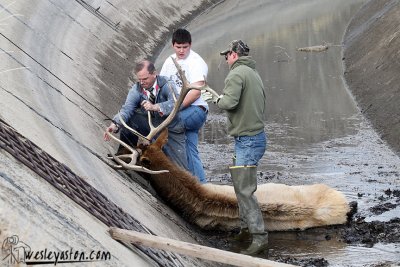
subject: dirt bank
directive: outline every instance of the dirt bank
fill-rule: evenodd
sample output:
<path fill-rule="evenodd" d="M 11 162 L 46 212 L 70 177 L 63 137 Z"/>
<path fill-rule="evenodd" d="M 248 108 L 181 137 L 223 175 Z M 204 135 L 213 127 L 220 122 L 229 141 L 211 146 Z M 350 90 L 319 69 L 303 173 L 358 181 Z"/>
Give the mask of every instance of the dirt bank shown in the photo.
<path fill-rule="evenodd" d="M 390 145 L 397 154 L 400 154 L 400 75 L 400 52 L 399 48 L 400 44 L 400 31 L 398 21 L 400 14 L 400 6 L 396 0 L 373 0 L 364 5 L 352 20 L 348 28 L 344 37 L 344 51 L 345 79 L 350 89 L 362 111 L 371 122 L 380 134 L 383 139 Z"/>

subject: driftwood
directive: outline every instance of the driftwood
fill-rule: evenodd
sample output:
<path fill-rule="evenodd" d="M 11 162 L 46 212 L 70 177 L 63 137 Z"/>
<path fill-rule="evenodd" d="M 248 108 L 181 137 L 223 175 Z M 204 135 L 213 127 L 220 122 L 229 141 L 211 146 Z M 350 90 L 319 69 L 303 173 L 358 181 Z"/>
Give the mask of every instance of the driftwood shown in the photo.
<path fill-rule="evenodd" d="M 203 259 L 236 266 L 249 267 L 289 267 L 294 265 L 275 262 L 268 260 L 226 251 L 190 243 L 185 242 L 163 237 L 141 233 L 139 232 L 112 227 L 108 230 L 112 238 L 124 242 L 134 243 L 136 244 L 177 253 L 189 256 Z"/>
<path fill-rule="evenodd" d="M 329 47 L 340 47 L 343 45 L 337 45 L 330 43 L 328 43 L 324 41 L 322 45 L 318 45 L 306 47 L 302 47 L 297 49 L 297 51 L 308 52 L 322 52 L 328 50 Z"/>
<path fill-rule="evenodd" d="M 308 52 L 321 52 L 325 51 L 330 47 L 327 45 L 316 45 L 318 46 L 313 46 L 298 48 L 297 51 Z"/>

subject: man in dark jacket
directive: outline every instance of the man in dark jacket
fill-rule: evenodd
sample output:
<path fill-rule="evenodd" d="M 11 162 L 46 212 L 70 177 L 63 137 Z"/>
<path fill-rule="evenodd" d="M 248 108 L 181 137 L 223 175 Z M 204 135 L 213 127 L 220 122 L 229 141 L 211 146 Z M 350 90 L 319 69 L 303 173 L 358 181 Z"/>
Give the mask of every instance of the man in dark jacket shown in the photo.
<path fill-rule="evenodd" d="M 260 208 L 254 193 L 257 188 L 257 166 L 259 161 L 265 153 L 266 145 L 266 135 L 264 131 L 264 115 L 266 98 L 263 83 L 258 73 L 255 68 L 255 62 L 249 55 L 249 48 L 242 40 L 233 40 L 228 49 L 219 53 L 224 56 L 230 68 L 230 71 L 225 80 L 225 86 L 223 90 L 223 94 L 220 96 L 202 92 L 203 99 L 208 100 L 212 100 L 220 108 L 226 111 L 228 118 L 228 133 L 235 138 L 235 166 L 230 167 L 230 170 L 235 191 L 239 205 L 239 211 L 241 222 L 241 231 L 236 239 L 240 239 L 249 233 L 252 235 L 252 244 L 245 250 L 240 253 L 255 255 L 265 249 L 268 243 L 268 234 L 264 227 L 264 222 Z"/>
<path fill-rule="evenodd" d="M 121 124 L 119 114 L 128 126 L 134 129 L 143 135 L 147 135 L 150 131 L 148 120 L 147 111 L 150 111 L 152 115 L 152 122 L 155 127 L 162 123 L 171 112 L 175 104 L 170 87 L 177 93 L 174 84 L 167 81 L 166 77 L 157 75 L 154 63 L 144 60 L 136 64 L 135 71 L 138 80 L 129 91 L 125 103 L 121 108 L 118 114 L 114 116 L 113 121 L 105 131 L 117 133 L 121 128 L 120 136 L 120 140 L 131 146 L 137 146 L 138 137 L 132 133 Z M 168 127 L 168 141 L 163 150 L 173 161 L 183 168 L 188 169 L 185 141 L 185 132 L 183 123 L 179 119 L 177 115 Z M 104 140 L 107 141 L 111 138 L 104 133 Z M 122 146 L 117 150 L 117 155 L 121 153 Z"/>

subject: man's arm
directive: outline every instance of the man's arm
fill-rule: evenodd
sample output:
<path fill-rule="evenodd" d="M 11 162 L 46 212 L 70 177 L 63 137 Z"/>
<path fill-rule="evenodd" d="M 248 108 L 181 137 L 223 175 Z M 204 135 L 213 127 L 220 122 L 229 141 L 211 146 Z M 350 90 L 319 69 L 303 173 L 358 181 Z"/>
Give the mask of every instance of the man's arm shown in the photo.
<path fill-rule="evenodd" d="M 223 97 L 221 97 L 217 103 L 217 106 L 222 109 L 227 110 L 232 110 L 236 108 L 238 106 L 242 92 L 243 84 L 242 78 L 238 74 L 234 73 L 229 75 L 225 82 L 225 86 L 223 90 Z"/>
<path fill-rule="evenodd" d="M 185 108 L 189 106 L 200 97 L 201 93 L 201 91 L 199 90 L 190 90 L 186 96 L 182 104 L 183 107 Z M 190 84 L 190 86 L 197 86 L 199 87 L 204 85 L 206 83 L 203 81 L 200 81 Z"/>
<path fill-rule="evenodd" d="M 157 99 L 162 99 L 160 103 L 152 104 L 148 101 L 143 101 L 142 103 L 142 107 L 146 110 L 159 112 L 159 116 L 169 115 L 172 111 L 175 104 L 175 101 L 173 96 L 172 89 L 175 93 L 176 97 L 180 97 L 173 82 L 167 81 L 161 88 L 159 94 L 161 94 L 159 98 Z"/>
<path fill-rule="evenodd" d="M 137 90 L 137 88 L 136 83 L 129 91 L 126 99 L 124 104 L 116 115 L 114 116 L 113 121 L 106 129 L 107 132 L 110 132 L 117 133 L 121 127 L 119 115 L 127 122 L 132 115 L 136 111 L 134 110 L 140 106 L 140 94 Z M 104 139 L 105 141 L 109 141 L 110 139 L 108 135 L 104 134 Z"/>

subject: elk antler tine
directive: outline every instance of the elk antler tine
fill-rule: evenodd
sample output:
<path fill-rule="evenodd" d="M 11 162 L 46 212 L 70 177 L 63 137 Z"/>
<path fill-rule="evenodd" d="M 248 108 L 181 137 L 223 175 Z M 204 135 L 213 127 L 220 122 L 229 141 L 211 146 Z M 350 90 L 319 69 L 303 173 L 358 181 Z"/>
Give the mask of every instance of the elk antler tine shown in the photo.
<path fill-rule="evenodd" d="M 214 90 L 209 87 L 207 83 L 206 78 L 207 77 L 203 76 L 204 78 L 204 82 L 205 80 L 204 86 L 200 87 L 201 89 L 199 90 L 205 90 L 213 94 L 214 95 L 219 96 L 219 94 Z"/>
<path fill-rule="evenodd" d="M 120 122 L 122 123 L 125 128 L 126 128 L 134 134 L 149 141 L 150 141 L 149 139 L 138 132 L 127 125 L 123 119 L 120 113 L 118 114 L 119 116 Z"/>
<path fill-rule="evenodd" d="M 116 168 L 120 168 L 130 170 L 152 174 L 157 174 L 170 172 L 167 170 L 162 170 L 156 171 L 150 170 L 142 166 L 137 166 L 139 165 L 132 164 L 132 161 L 128 164 L 123 161 L 119 158 L 117 156 L 113 155 L 114 160 L 120 165 L 116 165 Z M 136 164 L 136 161 L 135 162 Z"/>
<path fill-rule="evenodd" d="M 178 64 L 174 58 L 172 58 L 173 61 L 177 69 L 183 83 L 181 94 L 185 93 L 184 94 L 186 95 L 191 89 L 198 90 L 205 90 L 217 96 L 219 96 L 219 94 L 208 86 L 205 76 L 203 76 L 204 78 L 204 85 L 202 86 L 191 86 L 188 82 L 183 70 L 182 69 L 179 64 Z"/>
<path fill-rule="evenodd" d="M 164 170 L 154 171 L 148 169 L 142 166 L 135 165 L 137 161 L 137 157 L 139 156 L 139 151 L 136 150 L 132 148 L 127 145 L 127 147 L 132 153 L 130 156 L 126 155 L 116 156 L 113 152 L 109 146 L 108 149 L 113 158 L 119 165 L 112 165 L 110 166 L 116 169 L 127 169 L 136 171 L 141 172 L 143 172 L 151 174 L 157 174 L 169 172 L 168 170 Z M 127 157 L 131 158 L 131 160 L 128 164 L 122 160 L 121 161 L 120 157 Z M 121 144 L 125 144 L 125 143 L 121 141 L 111 134 L 109 133 L 107 134 L 115 140 L 121 142 Z"/>
<path fill-rule="evenodd" d="M 154 130 L 154 125 L 152 123 L 151 116 L 151 112 L 149 111 L 147 112 L 148 118 L 148 122 L 150 129 L 150 133 L 153 128 Z"/>
<path fill-rule="evenodd" d="M 126 148 L 133 153 L 134 149 L 127 144 L 116 137 L 111 133 L 109 132 L 105 132 L 105 134 L 106 134 L 115 141 L 117 142 Z"/>
<path fill-rule="evenodd" d="M 204 86 L 197 88 L 199 89 L 195 88 L 192 89 L 202 90 L 205 90 L 218 97 L 219 97 L 219 95 L 216 91 L 212 89 L 206 84 Z"/>
<path fill-rule="evenodd" d="M 175 92 L 170 84 L 171 83 L 168 83 L 168 87 L 170 91 L 172 94 L 174 101 L 175 103 L 177 101 L 177 97 Z"/>
<path fill-rule="evenodd" d="M 113 159 L 117 162 L 118 162 L 117 158 L 116 154 L 115 156 L 111 148 L 109 147 L 107 147 L 108 150 Z M 120 165 L 109 164 L 112 165 L 110 166 L 116 169 L 122 169 L 122 166 Z"/>

